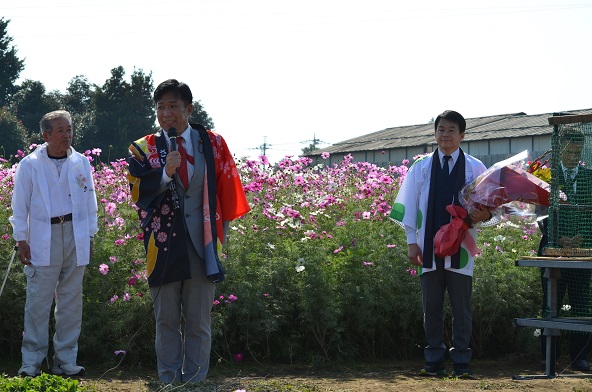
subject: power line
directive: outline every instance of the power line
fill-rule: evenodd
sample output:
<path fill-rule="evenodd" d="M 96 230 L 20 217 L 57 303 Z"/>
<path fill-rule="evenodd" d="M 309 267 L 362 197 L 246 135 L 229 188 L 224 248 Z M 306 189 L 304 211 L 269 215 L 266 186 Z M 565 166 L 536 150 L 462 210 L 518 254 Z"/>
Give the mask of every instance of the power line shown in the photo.
<path fill-rule="evenodd" d="M 273 146 L 267 143 L 267 136 L 264 136 L 264 142 L 260 146 L 252 148 L 249 148 L 249 150 L 253 150 L 257 149 L 261 151 L 261 155 L 264 156 L 266 156 L 267 150 L 271 148 Z"/>
<path fill-rule="evenodd" d="M 267 143 L 267 136 L 264 136 L 264 140 L 263 144 L 255 147 L 247 148 L 244 150 L 260 150 L 262 155 L 266 157 L 268 150 L 281 151 L 291 151 L 284 148 L 274 148 L 280 146 L 295 145 L 308 144 L 313 146 L 313 151 L 319 148 L 318 146 L 322 144 L 329 144 L 331 143 L 321 141 L 320 139 L 316 138 L 316 134 L 313 134 L 313 140 L 307 140 L 296 142 L 287 143 L 271 144 Z"/>

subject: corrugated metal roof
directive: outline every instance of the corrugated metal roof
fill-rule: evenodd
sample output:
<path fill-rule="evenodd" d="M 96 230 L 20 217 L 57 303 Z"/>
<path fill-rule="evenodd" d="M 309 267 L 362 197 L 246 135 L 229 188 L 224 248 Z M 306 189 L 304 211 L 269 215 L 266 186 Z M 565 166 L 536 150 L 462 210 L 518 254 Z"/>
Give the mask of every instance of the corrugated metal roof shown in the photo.
<path fill-rule="evenodd" d="M 554 113 L 546 113 L 534 115 L 530 115 L 520 112 L 467 119 L 467 130 L 464 140 L 466 142 L 481 140 L 503 139 L 528 136 L 551 134 L 554 128 L 549 124 L 548 119 Z M 331 153 L 343 153 L 361 151 L 373 151 L 394 148 L 414 147 L 429 144 L 435 144 L 433 123 L 395 127 L 386 129 L 336 143 L 321 150 L 317 150 L 305 155 L 312 156 L 319 155 L 325 151 Z M 561 112 L 567 114 L 592 114 L 592 109 Z"/>

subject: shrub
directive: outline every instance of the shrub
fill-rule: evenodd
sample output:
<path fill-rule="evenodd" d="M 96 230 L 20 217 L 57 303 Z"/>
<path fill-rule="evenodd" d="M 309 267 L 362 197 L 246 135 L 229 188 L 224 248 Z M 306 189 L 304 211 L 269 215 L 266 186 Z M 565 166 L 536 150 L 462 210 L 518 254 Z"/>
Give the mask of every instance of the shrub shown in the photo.
<path fill-rule="evenodd" d="M 0 390 L 4 391 L 19 392 L 39 391 L 40 392 L 77 392 L 86 391 L 87 388 L 78 386 L 80 385 L 77 379 L 63 378 L 59 376 L 44 373 L 39 376 L 34 378 L 28 377 L 17 377 L 9 378 L 4 375 L 0 375 Z"/>
<path fill-rule="evenodd" d="M 217 295 L 213 307 L 213 358 L 228 361 L 322 361 L 346 359 L 420 358 L 424 344 L 419 278 L 408 262 L 405 232 L 387 217 L 401 181 L 407 172 L 407 165 L 382 167 L 353 160 L 347 155 L 341 162 L 328 166 L 314 163 L 308 158 L 284 159 L 273 167 L 263 158 L 238 163 L 252 211 L 232 224 L 222 257 L 228 273 L 227 279 L 217 287 Z M 95 239 L 93 260 L 86 270 L 84 285 L 84 312 L 79 354 L 80 362 L 112 365 L 119 362 L 124 351 L 126 365 L 154 364 L 154 324 L 144 262 L 144 254 L 136 211 L 129 198 L 125 162 L 97 163 L 101 151 L 93 150 L 85 153 L 95 164 L 94 177 L 98 196 L 100 232 Z M 539 241 L 531 224 L 515 227 L 506 223 L 502 226 L 483 228 L 478 240 L 484 253 L 476 260 L 473 298 L 474 314 L 473 347 L 477 356 L 490 356 L 533 351 L 536 341 L 529 330 L 517 331 L 510 325 L 514 317 L 531 317 L 539 314 L 541 292 L 537 270 L 513 267 L 516 259 L 531 252 Z M 9 276 L 0 308 L 0 350 L 14 360 L 19 356 L 26 282 L 17 264 Z M 11 213 L 10 201 L 14 168 L 5 163 L 0 175 L 0 218 L 6 222 Z M 7 222 L 0 244 L 0 270 L 5 271 L 14 245 Z"/>

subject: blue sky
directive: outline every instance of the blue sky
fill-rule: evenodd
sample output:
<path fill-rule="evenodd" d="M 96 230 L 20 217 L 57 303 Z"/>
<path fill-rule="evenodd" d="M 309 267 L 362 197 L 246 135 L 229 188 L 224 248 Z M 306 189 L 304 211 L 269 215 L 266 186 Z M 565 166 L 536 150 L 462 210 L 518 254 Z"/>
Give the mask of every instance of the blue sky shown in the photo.
<path fill-rule="evenodd" d="M 26 63 L 20 79 L 40 80 L 50 90 L 64 91 L 72 77 L 83 74 L 93 83 L 102 85 L 114 67 L 123 66 L 129 76 L 135 68 L 152 73 L 155 84 L 170 77 L 185 81 L 204 106 L 236 155 L 256 157 L 264 140 L 269 146 L 268 155 L 273 162 L 288 154 L 297 154 L 315 137 L 323 142 L 333 143 L 390 127 L 424 123 L 446 109 L 454 109 L 469 117 L 519 112 L 534 114 L 566 110 L 592 108 L 592 81 L 590 77 L 592 24 L 592 0 L 433 1 L 419 0 L 408 2 L 389 0 L 172 0 L 167 2 L 150 0 L 21 0 L 0 5 L 0 14 L 11 21 L 8 28 L 19 55 Z"/>

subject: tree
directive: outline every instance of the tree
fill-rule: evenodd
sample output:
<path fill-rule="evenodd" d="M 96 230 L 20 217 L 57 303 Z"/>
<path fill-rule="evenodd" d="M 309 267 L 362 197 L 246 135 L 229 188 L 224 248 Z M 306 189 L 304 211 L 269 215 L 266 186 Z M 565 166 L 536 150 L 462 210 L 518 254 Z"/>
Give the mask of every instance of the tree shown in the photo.
<path fill-rule="evenodd" d="M 308 147 L 302 148 L 302 155 L 305 155 L 314 151 L 319 150 L 319 148 L 314 144 L 310 144 Z"/>
<path fill-rule="evenodd" d="M 78 75 L 71 79 L 63 97 L 63 103 L 66 109 L 72 114 L 82 114 L 93 109 L 93 87 L 86 77 L 82 75 Z"/>
<path fill-rule="evenodd" d="M 96 134 L 95 115 L 93 100 L 94 94 L 94 87 L 85 76 L 79 75 L 71 79 L 62 100 L 65 110 L 69 111 L 72 117 L 72 122 L 74 133 L 74 137 L 73 144 L 76 148 L 85 149 L 99 146 L 84 145 L 85 136 L 87 133 L 92 134 Z"/>
<path fill-rule="evenodd" d="M 302 149 L 302 155 L 305 155 L 309 153 L 314 151 L 319 150 L 318 143 L 322 143 L 318 138 L 317 140 L 316 135 L 313 135 L 313 139 L 311 144 L 309 146 Z"/>
<path fill-rule="evenodd" d="M 14 95 L 10 106 L 16 113 L 18 119 L 22 121 L 27 130 L 27 136 L 33 142 L 39 142 L 39 122 L 44 114 L 51 111 L 60 109 L 62 107 L 61 100 L 61 94 L 56 91 L 46 95 L 46 89 L 42 82 L 27 79 L 22 84 Z"/>
<path fill-rule="evenodd" d="M 0 156 L 5 159 L 14 161 L 14 155 L 19 150 L 23 150 L 28 146 L 27 137 L 27 130 L 17 118 L 15 114 L 11 112 L 8 108 L 4 107 L 0 109 L 0 134 L 2 135 L 2 139 L 0 142 Z"/>
<path fill-rule="evenodd" d="M 213 130 L 215 129 L 214 123 L 208 114 L 199 100 L 193 102 L 194 109 L 191 115 L 191 122 L 198 123 L 204 126 L 206 129 Z"/>
<path fill-rule="evenodd" d="M 10 20 L 5 20 L 4 18 L 0 18 L 0 107 L 8 105 L 12 96 L 17 90 L 15 83 L 24 67 L 24 60 L 20 60 L 17 56 L 17 49 L 9 43 L 14 39 L 7 34 L 7 27 Z"/>
<path fill-rule="evenodd" d="M 97 88 L 94 95 L 95 117 L 96 128 L 94 133 L 85 135 L 84 145 L 88 147 L 100 147 L 103 151 L 110 150 L 108 156 L 110 160 L 127 157 L 129 144 L 143 135 L 153 132 L 155 127 L 155 118 L 151 94 L 153 89 L 152 74 L 147 75 L 141 70 L 134 70 L 130 83 L 124 80 L 125 70 L 120 66 L 111 70 L 111 76 L 101 88 Z"/>
<path fill-rule="evenodd" d="M 134 70 L 130 78 L 129 90 L 126 93 L 126 100 L 130 105 L 128 112 L 129 116 L 127 124 L 128 135 L 122 135 L 127 142 L 125 145 L 127 155 L 127 148 L 131 142 L 140 138 L 148 133 L 155 131 L 155 125 L 156 119 L 152 95 L 153 94 L 154 86 L 151 73 L 145 74 L 142 69 Z"/>

